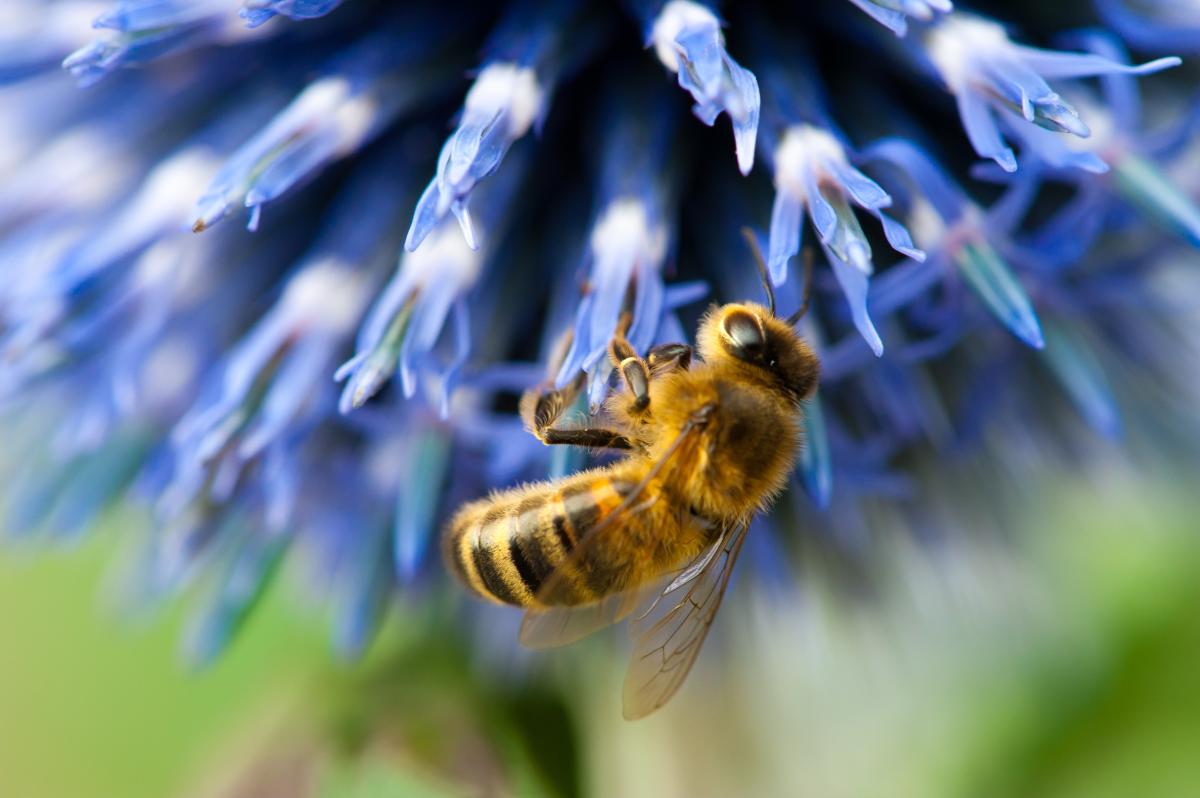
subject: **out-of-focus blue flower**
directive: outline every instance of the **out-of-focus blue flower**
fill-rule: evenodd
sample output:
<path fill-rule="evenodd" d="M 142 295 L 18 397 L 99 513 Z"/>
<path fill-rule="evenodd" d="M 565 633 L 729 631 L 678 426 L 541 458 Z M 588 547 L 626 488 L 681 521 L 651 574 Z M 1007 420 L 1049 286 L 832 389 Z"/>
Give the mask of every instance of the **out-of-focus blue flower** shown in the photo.
<path fill-rule="evenodd" d="M 1004 236 L 1016 222 L 1006 205 L 986 212 L 966 196 L 927 154 L 907 141 L 894 139 L 877 142 L 863 153 L 869 159 L 878 159 L 897 166 L 911 182 L 912 189 L 909 215 L 917 240 L 930 255 L 926 263 L 890 272 L 887 276 L 888 284 L 878 293 L 887 295 L 886 303 L 896 305 L 927 288 L 949 265 L 954 267 L 991 313 L 1015 335 L 1031 347 L 1040 348 L 1044 345 L 1040 324 L 1027 293 L 998 250 L 1004 248 Z M 877 295 L 877 303 L 885 300 Z"/>
<path fill-rule="evenodd" d="M 364 173 L 348 185 L 325 230 L 287 280 L 273 305 L 212 371 L 195 404 L 182 416 L 171 433 L 169 480 L 158 493 L 156 512 L 164 522 L 164 533 L 155 542 L 154 568 L 164 589 L 183 581 L 220 526 L 219 508 L 241 499 L 244 506 L 258 507 L 254 524 L 262 530 L 257 545 L 281 546 L 293 521 L 303 477 L 297 453 L 315 427 L 333 414 L 334 398 L 327 389 L 329 378 L 369 300 L 375 280 L 400 241 L 396 225 L 401 203 L 387 172 L 397 166 L 395 158 L 364 164 Z M 266 555 L 256 548 L 244 554 L 257 560 Z"/>
<path fill-rule="evenodd" d="M 876 355 L 883 353 L 883 343 L 871 320 L 867 306 L 869 278 L 874 271 L 871 246 L 853 211 L 855 205 L 879 219 L 888 242 L 897 252 L 921 262 L 926 255 L 914 245 L 907 230 L 883 211 L 893 203 L 889 194 L 851 163 L 848 145 L 828 116 L 820 90 L 808 73 L 812 66 L 791 54 L 781 55 L 777 44 L 767 50 L 772 64 L 762 69 L 764 84 L 770 88 L 768 149 L 774 174 L 775 194 L 771 215 L 767 260 L 772 282 L 780 286 L 788 277 L 788 262 L 800 252 L 805 215 L 810 219 L 821 247 L 848 302 L 854 324 Z M 761 29 L 760 39 L 772 35 Z"/>
<path fill-rule="evenodd" d="M 594 408 L 604 397 L 612 370 L 607 354 L 609 343 L 627 313 L 626 337 L 637 351 L 644 352 L 660 339 L 660 327 L 672 309 L 703 296 L 704 286 L 693 284 L 666 288 L 662 275 L 672 249 L 671 220 L 675 212 L 676 190 L 672 184 L 671 145 L 674 126 L 671 117 L 655 103 L 648 101 L 636 106 L 640 111 L 609 131 L 604 147 L 599 191 L 595 199 L 595 216 L 587 239 L 587 290 L 578 303 L 571 342 L 555 381 L 563 387 L 582 370 L 589 373 L 589 400 Z M 612 101 L 617 106 L 627 103 L 627 94 Z"/>
<path fill-rule="evenodd" d="M 119 67 L 142 64 L 170 52 L 178 52 L 217 42 L 232 43 L 253 35 L 229 16 L 229 0 L 116 0 L 107 11 L 95 18 L 93 26 L 102 31 L 99 38 L 73 52 L 63 61 L 63 65 L 85 86 L 98 81 Z"/>
<path fill-rule="evenodd" d="M 575 7 L 567 0 L 555 0 L 550 4 L 518 3 L 493 33 L 486 49 L 488 54 L 464 101 L 458 126 L 444 145 L 438 159 L 437 172 L 417 203 L 404 248 L 413 252 L 449 212 L 453 212 L 471 249 L 478 249 L 479 242 L 471 220 L 469 201 L 476 184 L 496 171 L 511 146 L 544 118 L 554 86 L 567 61 L 564 27 L 570 22 Z"/>
<path fill-rule="evenodd" d="M 331 162 L 352 154 L 366 145 L 398 116 L 426 98 L 437 83 L 427 71 L 414 66 L 414 60 L 427 53 L 427 41 L 413 47 L 398 47 L 388 34 L 374 34 L 341 56 L 327 75 L 311 83 L 259 133 L 233 153 L 197 201 L 192 231 L 201 232 L 241 206 L 251 209 L 247 227 L 257 229 L 263 206 L 277 198 Z"/>
<path fill-rule="evenodd" d="M 472 249 L 457 231 L 448 216 L 434 229 L 420 249 L 404 253 L 391 280 L 374 302 L 360 327 L 354 356 L 339 367 L 334 379 L 347 381 L 338 404 L 343 414 L 361 406 L 398 372 L 404 397 L 411 398 L 417 391 L 419 377 L 424 376 L 437 393 L 442 416 L 448 415 L 450 396 L 471 351 L 470 314 L 467 299 L 496 248 L 513 197 L 524 175 L 519 162 L 482 189 L 483 210 L 477 223 L 488 236 L 488 246 Z M 454 342 L 450 358 L 440 362 L 434 351 L 448 325 Z"/>
<path fill-rule="evenodd" d="M 746 564 L 773 585 L 793 576 L 779 542 L 799 534 L 848 558 L 867 557 L 882 514 L 930 541 L 984 510 L 987 489 L 965 501 L 941 477 L 962 462 L 1023 476 L 1048 452 L 1080 450 L 1081 436 L 1194 442 L 1196 384 L 1184 340 L 1199 297 L 1189 259 L 1200 236 L 1192 147 L 1200 105 L 1178 75 L 1165 75 L 1143 99 L 1132 77 L 1175 63 L 1165 58 L 1136 68 L 1111 37 L 1076 34 L 1067 53 L 1015 45 L 1000 24 L 931 0 L 855 0 L 820 8 L 728 4 L 730 47 L 714 6 L 680 0 L 630 1 L 638 27 L 708 125 L 729 114 L 740 172 L 751 171 L 760 127 L 772 181 L 739 179 L 634 38 L 620 9 L 568 0 L 454 6 L 325 0 L 9 0 L 0 5 L 0 475 L 4 540 L 28 544 L 76 539 L 119 503 L 145 509 L 148 529 L 131 544 L 119 583 L 131 607 L 195 590 L 184 649 L 192 662 L 211 662 L 236 636 L 272 579 L 286 569 L 331 609 L 335 647 L 347 657 L 362 652 L 394 598 L 437 590 L 437 531 L 459 504 L 524 480 L 565 476 L 595 461 L 586 450 L 542 446 L 511 410 L 524 389 L 585 381 L 587 390 L 567 412 L 576 420 L 600 405 L 616 384 L 606 349 L 619 331 L 638 349 L 691 340 L 700 300 L 761 299 L 759 276 L 737 230 L 770 220 L 765 248 L 782 318 L 800 306 L 804 283 L 792 270 L 809 220 L 833 273 L 818 268 L 801 331 L 823 361 L 820 391 L 806 403 L 793 500 L 757 522 Z M 921 89 L 892 80 L 916 59 L 953 91 L 974 149 L 994 162 L 956 171 L 955 135 L 927 119 L 907 128 L 895 108 L 922 108 Z M 1174 3 L 1127 0 L 1124 11 L 1187 28 Z M 1120 20 L 1133 42 L 1158 50 L 1172 40 Z M 1010 19 L 1047 31 L 1036 4 L 1013 4 Z M 479 609 L 479 627 L 513 638 L 495 610 Z M 472 84 L 456 99 L 443 90 L 473 65 Z M 247 208 L 251 230 L 217 222 Z M 462 113 L 434 158 L 457 100 Z M 1099 76 L 1099 92 L 1072 79 Z"/>
<path fill-rule="evenodd" d="M 1177 156 L 1200 124 L 1200 111 L 1177 113 L 1175 118 L 1151 132 L 1144 129 L 1140 94 L 1135 81 L 1129 75 L 1115 74 L 1103 77 L 1101 95 L 1077 86 L 1068 96 L 1074 105 L 1086 109 L 1093 122 L 1093 133 L 1086 140 L 1031 126 L 1022 129 L 1018 136 L 1038 157 L 1034 167 L 1052 179 L 1074 183 L 1078 192 L 1070 207 L 1055 217 L 1062 224 L 1050 225 L 1041 232 L 1045 249 L 1070 247 L 1081 255 L 1101 231 L 1116 198 L 1123 199 L 1164 229 L 1200 247 L 1200 209 L 1166 174 L 1160 164 Z M 1127 54 L 1116 41 L 1097 32 L 1074 36 L 1088 50 L 1117 63 L 1127 60 Z"/>
<path fill-rule="evenodd" d="M 243 7 L 239 13 L 249 27 L 256 27 L 278 15 L 282 15 L 298 20 L 313 19 L 329 13 L 341 4 L 344 0 L 243 0 Z"/>
<path fill-rule="evenodd" d="M 892 30 L 898 37 L 907 35 L 909 18 L 925 22 L 931 21 L 937 13 L 950 13 L 953 9 L 952 0 L 849 0 L 877 21 Z"/>
<path fill-rule="evenodd" d="M 0 16 L 0 81 L 36 75 L 88 43 L 93 34 L 92 22 L 111 6 L 104 0 L 60 0 L 51 4 L 38 0 L 8 0 Z"/>
<path fill-rule="evenodd" d="M 760 111 L 760 97 L 758 83 L 753 73 L 743 68 L 728 54 L 719 18 L 707 5 L 689 0 L 646 0 L 633 3 L 646 28 L 647 44 L 667 69 L 678 74 L 679 85 L 690 93 L 695 101 L 693 112 L 705 125 L 712 126 L 720 113 L 728 113 L 733 127 L 737 164 L 742 174 L 748 174 L 753 166 Z"/>
<path fill-rule="evenodd" d="M 1066 79 L 1115 74 L 1147 75 L 1180 64 L 1178 57 L 1161 58 L 1139 66 L 1124 65 L 1094 54 L 1062 52 L 1014 44 L 1001 24 L 986 18 L 959 11 L 949 15 L 923 32 L 919 46 L 928 63 L 957 102 L 960 119 L 975 151 L 982 157 L 992 159 L 1007 171 L 1016 171 L 1018 161 L 1004 141 L 1003 130 L 1020 131 L 1029 125 L 1086 138 L 1091 131 L 1078 112 L 1047 84 L 1046 79 Z M 1038 139 L 1025 139 L 1026 146 L 1037 147 Z"/>
<path fill-rule="evenodd" d="M 1125 40 L 1138 49 L 1152 52 L 1193 53 L 1200 51 L 1200 17 L 1192 0 L 1095 0 L 1095 5 L 1106 23 L 1114 28 Z"/>

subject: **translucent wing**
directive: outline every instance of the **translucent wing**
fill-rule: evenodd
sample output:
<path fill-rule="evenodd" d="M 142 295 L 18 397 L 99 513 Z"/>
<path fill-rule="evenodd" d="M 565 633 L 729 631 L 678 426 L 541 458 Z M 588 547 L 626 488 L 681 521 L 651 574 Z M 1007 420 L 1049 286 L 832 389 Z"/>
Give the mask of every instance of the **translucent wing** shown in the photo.
<path fill-rule="evenodd" d="M 569 644 L 623 619 L 658 595 L 660 586 L 657 580 L 627 585 L 628 574 L 606 566 L 612 562 L 609 552 L 623 523 L 654 506 L 658 497 L 647 494 L 646 489 L 668 464 L 698 442 L 700 432 L 712 411 L 706 404 L 688 421 L 672 443 L 629 494 L 591 530 L 581 535 L 567 560 L 549 575 L 537 591 L 536 604 L 525 612 L 519 639 L 526 647 L 538 649 Z M 581 580 L 590 585 L 605 584 L 604 596 L 596 601 L 584 604 L 573 603 L 578 594 L 577 583 Z"/>
<path fill-rule="evenodd" d="M 523 619 L 519 637 L 521 644 L 532 649 L 542 649 L 556 647 L 573 643 L 599 630 L 622 620 L 657 596 L 659 582 L 636 589 L 620 590 L 590 604 L 533 608 L 527 610 Z"/>
<path fill-rule="evenodd" d="M 634 650 L 624 685 L 623 710 L 626 719 L 633 720 L 646 716 L 663 706 L 679 689 L 693 665 L 719 608 L 747 531 L 747 523 L 738 523 L 726 527 L 713 545 L 673 579 L 648 608 L 631 621 Z"/>

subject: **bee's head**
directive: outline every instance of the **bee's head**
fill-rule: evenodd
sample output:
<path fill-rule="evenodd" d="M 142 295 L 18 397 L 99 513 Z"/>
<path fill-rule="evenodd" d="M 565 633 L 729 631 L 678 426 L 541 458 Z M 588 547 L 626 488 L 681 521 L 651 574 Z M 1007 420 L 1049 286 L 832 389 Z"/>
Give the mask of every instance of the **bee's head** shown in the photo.
<path fill-rule="evenodd" d="M 807 312 L 811 288 L 812 268 L 811 250 L 805 250 L 803 297 L 800 308 L 786 319 L 777 318 L 774 290 L 756 236 L 750 228 L 743 228 L 742 232 L 753 255 L 768 304 L 764 306 L 753 303 L 734 303 L 712 308 L 701 323 L 698 340 L 701 357 L 707 362 L 722 362 L 740 368 L 747 377 L 760 379 L 797 402 L 810 397 L 817 388 L 820 366 L 818 356 L 796 331 L 795 326 Z"/>
<path fill-rule="evenodd" d="M 701 357 L 707 362 L 738 364 L 749 377 L 757 376 L 797 402 L 812 395 L 818 384 L 820 367 L 818 357 L 787 321 L 776 317 L 768 308 L 754 303 L 732 303 L 711 309 L 701 324 L 698 343 Z"/>

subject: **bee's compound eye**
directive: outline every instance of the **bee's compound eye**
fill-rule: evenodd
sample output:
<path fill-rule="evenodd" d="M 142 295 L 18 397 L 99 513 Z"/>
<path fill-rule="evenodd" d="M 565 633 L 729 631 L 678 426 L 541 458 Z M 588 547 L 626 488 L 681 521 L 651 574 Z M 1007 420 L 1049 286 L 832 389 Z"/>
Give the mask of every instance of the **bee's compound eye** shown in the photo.
<path fill-rule="evenodd" d="M 765 345 L 765 333 L 758 318 L 749 312 L 742 310 L 733 310 L 725 317 L 722 323 L 722 330 L 731 343 L 731 348 L 740 356 L 753 356 L 761 353 Z"/>

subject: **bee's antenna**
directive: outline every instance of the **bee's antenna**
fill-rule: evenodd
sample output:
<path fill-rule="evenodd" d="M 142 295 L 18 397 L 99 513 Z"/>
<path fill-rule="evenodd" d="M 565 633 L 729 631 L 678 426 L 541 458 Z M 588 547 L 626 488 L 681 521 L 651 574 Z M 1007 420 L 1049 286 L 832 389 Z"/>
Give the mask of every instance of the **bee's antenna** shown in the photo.
<path fill-rule="evenodd" d="M 776 301 L 774 292 L 764 258 L 756 236 L 751 227 L 744 227 L 740 230 L 748 245 L 755 260 L 756 265 L 768 302 L 768 308 L 773 316 L 775 315 Z"/>
<path fill-rule="evenodd" d="M 810 306 L 813 276 L 813 250 L 812 246 L 805 246 L 801 253 L 803 264 L 803 293 L 800 307 L 787 318 L 788 325 L 795 326 L 806 314 Z"/>

